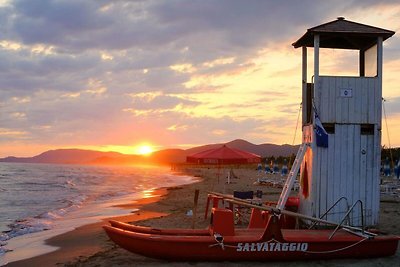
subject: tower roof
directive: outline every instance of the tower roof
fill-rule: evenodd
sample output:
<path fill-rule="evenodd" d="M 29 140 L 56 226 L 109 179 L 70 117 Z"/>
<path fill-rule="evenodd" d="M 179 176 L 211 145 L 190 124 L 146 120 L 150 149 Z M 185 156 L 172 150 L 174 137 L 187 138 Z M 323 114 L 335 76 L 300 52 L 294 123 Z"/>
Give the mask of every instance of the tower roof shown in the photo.
<path fill-rule="evenodd" d="M 339 19 L 308 29 L 307 32 L 302 37 L 292 44 L 296 48 L 304 46 L 310 47 L 314 47 L 314 35 L 320 35 L 320 48 L 326 48 L 352 49 L 363 50 L 368 49 L 377 43 L 377 37 L 381 37 L 385 40 L 392 36 L 396 32 L 346 20 L 342 17 L 337 18 Z"/>

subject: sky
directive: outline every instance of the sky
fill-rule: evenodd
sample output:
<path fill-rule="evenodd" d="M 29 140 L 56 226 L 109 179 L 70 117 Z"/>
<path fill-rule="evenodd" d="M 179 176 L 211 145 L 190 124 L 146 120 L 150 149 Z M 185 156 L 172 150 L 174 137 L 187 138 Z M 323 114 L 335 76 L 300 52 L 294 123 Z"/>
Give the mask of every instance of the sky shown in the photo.
<path fill-rule="evenodd" d="M 301 99 L 301 49 L 294 49 L 291 44 L 303 35 L 307 29 L 334 20 L 340 16 L 352 21 L 396 31 L 384 44 L 383 94 L 389 135 L 384 120 L 382 130 L 382 145 L 400 147 L 400 34 L 400 3 L 396 1 L 320 1 L 196 0 L 116 1 L 90 0 L 22 0 L 14 1 L 0 0 L 0 156 L 32 156 L 50 149 L 65 148 L 76 148 L 135 153 L 146 144 L 156 150 L 168 148 L 186 148 L 211 143 L 221 143 L 240 138 L 256 144 L 268 143 L 285 144 L 301 143 L 300 130 L 295 134 Z M 321 72 L 350 74 L 357 71 L 357 55 L 336 50 L 322 51 Z"/>

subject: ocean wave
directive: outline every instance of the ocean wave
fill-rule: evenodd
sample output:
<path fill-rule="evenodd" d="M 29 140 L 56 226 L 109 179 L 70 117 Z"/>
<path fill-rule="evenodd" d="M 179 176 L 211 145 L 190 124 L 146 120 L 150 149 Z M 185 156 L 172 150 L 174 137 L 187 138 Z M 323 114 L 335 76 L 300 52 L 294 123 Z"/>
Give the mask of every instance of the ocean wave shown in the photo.
<path fill-rule="evenodd" d="M 21 181 L 23 182 L 16 183 L 14 183 L 18 185 L 31 186 L 39 186 L 54 187 L 52 186 L 58 187 L 63 186 L 57 182 L 43 181 Z"/>
<path fill-rule="evenodd" d="M 0 242 L 0 256 L 4 255 L 5 253 L 10 251 L 12 250 L 6 249 L 4 246 L 8 243 L 4 242 Z M 4 243 L 6 244 L 3 244 Z"/>
<path fill-rule="evenodd" d="M 7 225 L 9 229 L 0 234 L 0 256 L 8 251 L 5 247 L 7 245 L 7 241 L 15 237 L 53 229 L 55 221 L 63 218 L 67 214 L 72 211 L 79 209 L 89 198 L 85 195 L 80 195 L 68 200 L 64 200 L 69 204 L 64 207 L 45 212 L 33 217 L 29 217 L 22 219 L 20 219 L 12 223 Z M 99 195 L 94 200 L 104 201 L 130 194 L 131 192 L 115 192 L 111 193 L 107 193 Z"/>
<path fill-rule="evenodd" d="M 10 230 L 0 234 L 0 256 L 4 254 L 10 250 L 5 247 L 8 240 L 15 237 L 33 233 L 47 230 L 52 229 L 53 222 L 43 219 L 28 218 L 28 219 L 16 222 L 9 225 Z"/>
<path fill-rule="evenodd" d="M 57 182 L 41 181 L 25 181 L 21 182 L 18 182 L 14 184 L 21 190 L 28 192 L 36 192 L 49 191 L 53 191 L 58 189 L 63 190 L 67 189 L 71 189 L 74 187 L 70 186 L 66 186 L 66 184 L 61 183 Z"/>
<path fill-rule="evenodd" d="M 54 226 L 54 221 L 55 221 L 63 217 L 69 212 L 79 209 L 87 199 L 87 196 L 81 195 L 67 201 L 68 205 L 62 208 L 52 210 L 52 211 L 45 212 L 34 217 L 30 217 L 18 220 L 13 223 L 7 225 L 9 229 L 0 234 L 0 256 L 8 251 L 4 247 L 9 239 L 19 236 L 34 233 L 52 229 Z"/>
<path fill-rule="evenodd" d="M 120 191 L 116 192 L 109 192 L 98 195 L 96 198 L 97 201 L 104 201 L 125 196 L 130 195 L 135 192 L 123 191 Z"/>
<path fill-rule="evenodd" d="M 0 179 L 4 179 L 9 177 L 12 175 L 5 173 L 1 174 L 0 175 Z"/>
<path fill-rule="evenodd" d="M 0 234 L 0 254 L 4 254 L 8 251 L 5 247 L 8 240 L 15 237 L 33 233 L 47 230 L 52 229 L 53 224 L 50 220 L 30 218 L 26 218 L 28 219 L 18 221 L 9 225 L 10 230 L 7 231 Z"/>

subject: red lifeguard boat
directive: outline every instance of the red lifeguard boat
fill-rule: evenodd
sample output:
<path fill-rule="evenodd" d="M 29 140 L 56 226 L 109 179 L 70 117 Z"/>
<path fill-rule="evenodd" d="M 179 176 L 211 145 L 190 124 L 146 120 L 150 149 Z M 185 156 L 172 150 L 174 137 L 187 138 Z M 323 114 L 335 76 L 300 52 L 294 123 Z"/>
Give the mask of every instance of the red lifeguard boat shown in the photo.
<path fill-rule="evenodd" d="M 282 218 L 273 212 L 273 208 L 248 204 L 244 200 L 229 199 L 241 205 L 247 205 L 253 208 L 249 228 L 235 229 L 233 211 L 229 209 L 212 208 L 211 222 L 208 229 L 162 229 L 131 225 L 111 220 L 111 226 L 103 226 L 110 239 L 123 248 L 129 251 L 149 257 L 177 261 L 226 261 L 295 260 L 345 258 L 364 258 L 389 256 L 395 254 L 400 237 L 379 235 L 370 232 L 358 231 L 352 227 L 345 226 L 337 231 L 327 230 L 292 229 L 282 229 Z M 271 211 L 266 216 L 259 210 L 267 210 Z M 280 211 L 284 214 L 293 215 L 294 212 Z"/>

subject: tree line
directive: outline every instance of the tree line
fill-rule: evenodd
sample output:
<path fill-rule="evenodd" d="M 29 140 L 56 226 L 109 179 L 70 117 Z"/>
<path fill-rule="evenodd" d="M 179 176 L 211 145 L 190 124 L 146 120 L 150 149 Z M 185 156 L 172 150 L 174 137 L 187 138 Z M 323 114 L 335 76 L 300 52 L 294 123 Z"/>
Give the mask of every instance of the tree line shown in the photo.
<path fill-rule="evenodd" d="M 384 160 L 389 159 L 391 162 L 393 157 L 393 164 L 395 164 L 397 160 L 400 160 L 400 147 L 394 148 L 389 148 L 384 145 L 381 150 L 381 160 L 384 161 Z M 282 156 L 274 157 L 276 156 L 263 157 L 262 159 L 262 163 L 265 164 L 271 164 L 271 162 L 276 164 L 281 165 L 285 163 L 289 165 L 294 161 L 296 155 L 292 154 L 291 156 Z"/>

